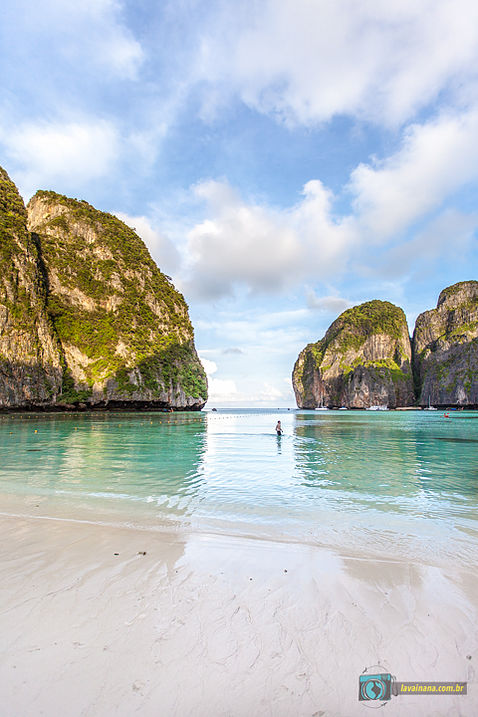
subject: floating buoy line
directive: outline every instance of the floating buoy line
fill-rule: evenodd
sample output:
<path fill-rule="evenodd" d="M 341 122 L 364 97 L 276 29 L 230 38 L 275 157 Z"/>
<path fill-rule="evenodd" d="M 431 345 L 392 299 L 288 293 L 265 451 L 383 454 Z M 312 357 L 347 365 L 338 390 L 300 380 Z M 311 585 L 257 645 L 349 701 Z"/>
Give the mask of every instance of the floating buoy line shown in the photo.
<path fill-rule="evenodd" d="M 199 415 L 188 417 L 184 416 L 176 418 L 158 418 L 149 421 L 149 425 L 164 425 L 169 427 L 209 422 L 228 421 L 239 418 L 250 419 L 251 413 L 236 413 L 219 415 L 208 411 Z M 112 425 L 112 414 L 102 414 L 102 418 L 95 416 L 94 418 L 90 415 L 86 414 L 81 422 L 82 425 L 73 427 L 74 432 L 87 428 L 94 430 L 98 427 L 102 429 L 113 427 L 134 427 L 134 423 Z M 56 421 L 61 420 L 71 420 L 71 414 L 66 413 L 58 414 L 52 413 L 45 416 L 45 418 L 54 418 Z M 2 416 L 1 421 L 12 419 L 12 417 L 22 420 L 35 418 L 39 418 L 30 414 L 24 415 L 21 414 L 13 416 Z M 278 411 L 271 410 L 256 415 L 265 416 L 275 416 Z M 38 434 L 39 428 L 34 428 L 34 434 Z M 143 420 L 139 425 L 144 426 L 146 422 Z M 9 435 L 13 435 L 14 431 L 9 431 Z M 95 425 L 92 425 L 92 421 L 95 421 Z"/>

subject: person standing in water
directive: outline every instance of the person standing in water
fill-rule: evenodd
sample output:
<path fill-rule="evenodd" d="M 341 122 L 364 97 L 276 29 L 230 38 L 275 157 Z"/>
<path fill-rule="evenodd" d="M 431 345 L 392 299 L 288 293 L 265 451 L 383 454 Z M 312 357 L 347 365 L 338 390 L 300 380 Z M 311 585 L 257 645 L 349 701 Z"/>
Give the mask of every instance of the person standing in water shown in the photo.
<path fill-rule="evenodd" d="M 277 423 L 276 427 L 275 429 L 278 436 L 282 435 L 283 431 L 281 426 L 281 422 L 280 419 Z"/>

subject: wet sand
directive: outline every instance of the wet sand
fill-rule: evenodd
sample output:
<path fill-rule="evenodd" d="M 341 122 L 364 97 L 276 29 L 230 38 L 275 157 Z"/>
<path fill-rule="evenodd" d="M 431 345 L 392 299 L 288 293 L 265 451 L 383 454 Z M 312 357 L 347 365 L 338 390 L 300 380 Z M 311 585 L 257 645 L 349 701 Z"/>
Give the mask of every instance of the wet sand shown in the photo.
<path fill-rule="evenodd" d="M 153 717 L 254 717 L 347 716 L 371 714 L 358 700 L 358 677 L 365 668 L 378 664 L 402 681 L 423 680 L 468 681 L 468 696 L 395 696 L 384 708 L 387 715 L 478 715 L 478 566 L 416 564 L 404 561 L 371 560 L 310 546 L 224 536 L 151 532 L 68 521 L 1 516 L 0 626 L 3 646 L 0 660 L 1 710 L 2 717 L 48 716 L 77 717 L 130 716 Z"/>

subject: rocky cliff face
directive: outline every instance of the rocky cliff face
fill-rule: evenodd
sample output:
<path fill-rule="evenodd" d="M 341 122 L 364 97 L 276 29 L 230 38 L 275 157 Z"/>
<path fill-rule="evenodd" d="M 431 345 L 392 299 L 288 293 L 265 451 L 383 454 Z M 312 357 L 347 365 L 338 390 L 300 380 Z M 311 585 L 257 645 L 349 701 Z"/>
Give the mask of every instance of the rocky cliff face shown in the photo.
<path fill-rule="evenodd" d="M 27 229 L 27 214 L 22 200 L 15 186 L 4 170 L 0 168 L 0 408 L 12 406 L 25 406 L 33 404 L 46 404 L 55 400 L 60 391 L 61 373 L 57 341 L 46 311 L 46 293 L 38 263 L 38 249 Z"/>
<path fill-rule="evenodd" d="M 424 312 L 417 319 L 413 339 L 414 368 L 420 405 L 425 406 L 429 403 L 436 406 L 457 405 L 478 405 L 478 281 L 465 281 L 446 288 L 440 294 L 436 309 Z"/>
<path fill-rule="evenodd" d="M 85 202 L 73 200 L 51 192 L 38 192 L 28 205 L 28 227 L 38 239 L 47 288 L 47 309 L 60 344 L 63 373 L 63 399 L 97 404 L 104 402 L 154 402 L 159 405 L 197 409 L 206 403 L 207 387 L 204 371 L 194 348 L 193 331 L 184 299 L 152 260 L 144 244 L 135 232 L 115 217 L 96 210 Z"/>
<path fill-rule="evenodd" d="M 193 331 L 184 298 L 156 266 L 140 238 L 116 217 L 98 211 L 85 202 L 73 200 L 51 192 L 38 192 L 28 205 L 28 214 L 14 186 L 3 171 L 0 175 L 2 195 L 2 226 L 0 296 L 0 407 L 40 406 L 51 407 L 66 404 L 151 406 L 197 409 L 203 406 L 207 398 L 206 376 L 195 351 Z"/>
<path fill-rule="evenodd" d="M 365 408 L 375 405 L 387 405 L 393 407 L 410 405 L 414 400 L 411 364 L 411 347 L 406 319 L 402 310 L 390 303 L 375 300 L 347 310 L 330 326 L 323 339 L 306 347 L 300 354 L 293 371 L 293 385 L 298 406 L 302 408 L 315 408 L 319 406 L 345 406 L 353 408 Z"/>

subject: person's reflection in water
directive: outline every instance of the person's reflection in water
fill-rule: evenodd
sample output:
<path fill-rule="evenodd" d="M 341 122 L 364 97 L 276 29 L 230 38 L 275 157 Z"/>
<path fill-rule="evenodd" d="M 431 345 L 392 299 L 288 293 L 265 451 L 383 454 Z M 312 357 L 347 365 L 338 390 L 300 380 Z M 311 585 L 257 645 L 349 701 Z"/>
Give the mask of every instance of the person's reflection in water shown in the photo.
<path fill-rule="evenodd" d="M 281 435 L 280 433 L 277 433 L 277 439 L 276 437 L 278 454 L 281 454 L 282 450 Z"/>

